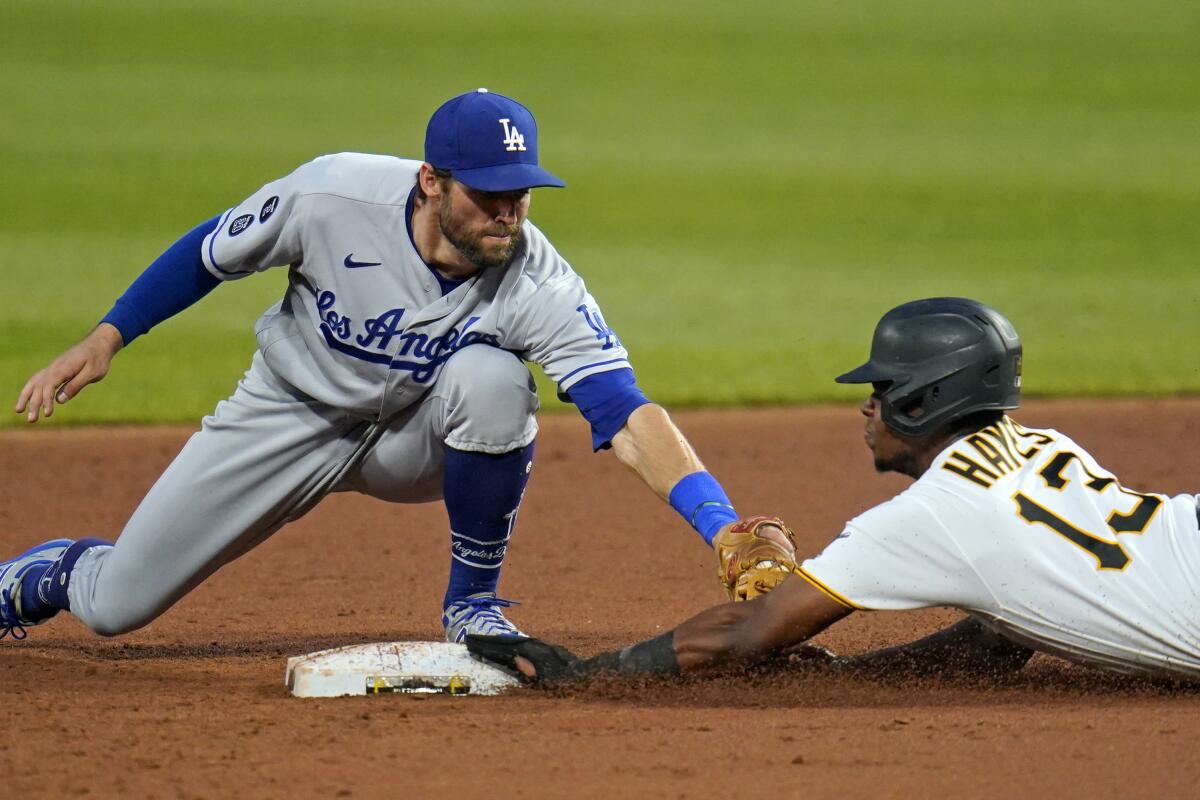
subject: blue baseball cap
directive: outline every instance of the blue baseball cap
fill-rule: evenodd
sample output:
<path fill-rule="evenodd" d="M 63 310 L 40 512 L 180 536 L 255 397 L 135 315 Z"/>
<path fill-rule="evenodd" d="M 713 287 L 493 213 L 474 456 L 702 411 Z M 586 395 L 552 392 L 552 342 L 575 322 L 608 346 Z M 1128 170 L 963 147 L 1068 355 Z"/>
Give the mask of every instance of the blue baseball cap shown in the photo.
<path fill-rule="evenodd" d="M 565 182 L 538 166 L 537 129 L 536 122 L 531 112 L 515 100 L 482 88 L 453 97 L 436 110 L 428 123 L 425 144 L 425 161 L 436 168 L 449 170 L 457 181 L 481 191 L 499 192 L 538 187 L 565 187 Z"/>

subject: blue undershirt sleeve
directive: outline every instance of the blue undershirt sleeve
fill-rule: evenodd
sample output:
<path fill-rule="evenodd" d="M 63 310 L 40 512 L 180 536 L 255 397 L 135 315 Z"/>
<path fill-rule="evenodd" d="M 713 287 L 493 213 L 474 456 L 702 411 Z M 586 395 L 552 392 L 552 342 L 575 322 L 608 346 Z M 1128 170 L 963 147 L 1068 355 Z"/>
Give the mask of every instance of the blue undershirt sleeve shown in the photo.
<path fill-rule="evenodd" d="M 118 329 L 126 346 L 156 325 L 187 308 L 205 296 L 221 282 L 203 266 L 201 253 L 203 240 L 216 226 L 220 220 L 219 216 L 204 222 L 183 236 L 154 261 L 130 286 L 101 321 L 111 324 Z"/>
<path fill-rule="evenodd" d="M 578 381 L 566 392 L 567 398 L 576 405 L 583 416 L 591 424 L 593 451 L 611 447 L 611 439 L 621 430 L 631 413 L 638 407 L 650 402 L 638 387 L 632 369 L 622 368 L 592 375 Z"/>

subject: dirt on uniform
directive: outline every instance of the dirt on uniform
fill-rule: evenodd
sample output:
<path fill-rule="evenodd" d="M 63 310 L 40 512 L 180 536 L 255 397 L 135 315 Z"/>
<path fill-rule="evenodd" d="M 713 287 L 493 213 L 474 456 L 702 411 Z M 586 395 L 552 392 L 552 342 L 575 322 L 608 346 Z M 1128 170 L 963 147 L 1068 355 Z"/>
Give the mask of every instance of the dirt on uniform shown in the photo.
<path fill-rule="evenodd" d="M 902 684 L 786 667 L 684 682 L 610 682 L 560 694 L 523 690 L 498 698 L 385 696 L 319 700 L 293 699 L 282 684 L 286 657 L 355 642 L 440 639 L 440 606 L 448 563 L 448 529 L 442 505 L 396 506 L 358 496 L 335 495 L 238 562 L 229 565 L 145 630 L 118 639 L 102 640 L 65 614 L 18 642 L 0 641 L 0 797 L 384 797 L 441 798 L 988 797 L 1195 797 L 1200 776 L 1200 690 L 1114 678 L 1043 655 L 1003 684 Z M 722 599 L 710 550 L 610 454 L 591 455 L 586 424 L 572 414 L 544 416 L 537 458 L 500 591 L 523 602 L 510 615 L 523 629 L 586 654 L 650 637 Z M 904 488 L 906 478 L 875 475 L 861 437 L 862 420 L 853 408 L 688 411 L 674 416 L 744 513 L 779 513 L 796 529 L 802 554 L 817 553 L 849 517 Z M 47 426 L 0 433 L 0 552 L 8 557 L 44 538 L 95 535 L 112 538 L 191 431 L 177 428 L 56 430 Z M 1200 492 L 1200 400 L 1031 402 L 1016 418 L 1028 426 L 1054 426 L 1081 442 L 1128 487 L 1169 493 Z M 957 620 L 955 611 L 855 614 L 817 640 L 848 654 L 911 639 Z"/>

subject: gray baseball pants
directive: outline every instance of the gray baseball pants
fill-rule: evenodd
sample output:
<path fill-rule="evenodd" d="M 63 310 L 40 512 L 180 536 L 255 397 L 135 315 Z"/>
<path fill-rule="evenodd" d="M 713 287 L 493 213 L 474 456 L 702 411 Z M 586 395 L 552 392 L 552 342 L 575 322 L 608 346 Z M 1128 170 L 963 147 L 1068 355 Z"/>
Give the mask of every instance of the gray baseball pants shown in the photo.
<path fill-rule="evenodd" d="M 99 635 L 118 635 L 148 624 L 222 566 L 262 543 L 283 525 L 302 516 L 331 491 L 355 491 L 387 501 L 405 503 L 427 502 L 441 498 L 444 448 L 501 454 L 525 446 L 536 437 L 538 400 L 530 371 L 511 352 L 476 344 L 453 354 L 424 398 L 385 423 L 359 419 L 307 397 L 277 378 L 258 352 L 232 397 L 219 403 L 141 502 L 112 548 L 96 547 L 82 555 L 72 571 L 69 592 L 71 612 Z"/>

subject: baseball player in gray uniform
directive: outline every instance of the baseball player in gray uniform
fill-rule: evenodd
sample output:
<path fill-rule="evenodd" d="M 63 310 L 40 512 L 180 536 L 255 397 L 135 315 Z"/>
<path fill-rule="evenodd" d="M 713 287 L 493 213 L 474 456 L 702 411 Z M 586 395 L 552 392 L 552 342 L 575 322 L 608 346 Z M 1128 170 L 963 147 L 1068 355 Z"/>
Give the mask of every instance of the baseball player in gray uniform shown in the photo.
<path fill-rule="evenodd" d="M 932 298 L 906 303 L 888 312 L 877 324 L 868 362 L 836 378 L 843 383 L 872 385 L 861 410 L 866 419 L 864 437 L 878 470 L 908 475 L 915 482 L 897 496 L 854 517 L 823 551 L 795 568 L 795 575 L 755 601 L 709 608 L 659 637 L 585 660 L 537 639 L 471 635 L 466 642 L 473 651 L 530 679 L 569 681 L 603 669 L 631 673 L 672 673 L 764 659 L 799 644 L 855 611 L 955 607 L 967 613 L 967 619 L 916 642 L 833 661 L 834 667 L 898 673 L 983 675 L 1021 670 L 1035 649 L 1114 672 L 1200 681 L 1200 533 L 1196 494 L 1170 496 L 1127 489 L 1077 442 L 1057 430 L 1025 428 L 1005 413 L 1019 406 L 1022 344 L 1012 324 L 994 308 L 964 298 Z M 829 659 L 832 654 L 807 647 L 805 656 Z"/>
<path fill-rule="evenodd" d="M 526 361 L 539 364 L 591 424 L 594 449 L 610 448 L 709 542 L 738 519 L 731 502 L 664 411 L 639 391 L 626 351 L 582 281 L 527 216 L 532 187 L 563 187 L 563 182 L 539 166 L 536 122 L 528 109 L 510 98 L 482 89 L 447 100 L 428 121 L 424 162 L 350 152 L 316 158 L 183 236 L 139 277 L 89 335 L 28 380 L 15 406 L 32 423 L 104 376 L 117 352 L 151 327 L 192 304 L 221 283 L 278 266 L 288 267 L 288 290 L 257 322 L 258 351 L 232 396 L 220 403 L 148 493 L 114 543 L 92 538 L 47 541 L 0 565 L 0 637 L 24 638 L 27 628 L 67 609 L 98 634 L 115 635 L 143 627 L 226 563 L 253 548 L 332 491 L 355 491 L 402 504 L 443 499 L 449 516 L 451 560 L 442 621 L 448 641 L 460 641 L 469 633 L 521 635 L 502 611 L 510 605 L 495 589 L 533 459 L 538 401 Z"/>

